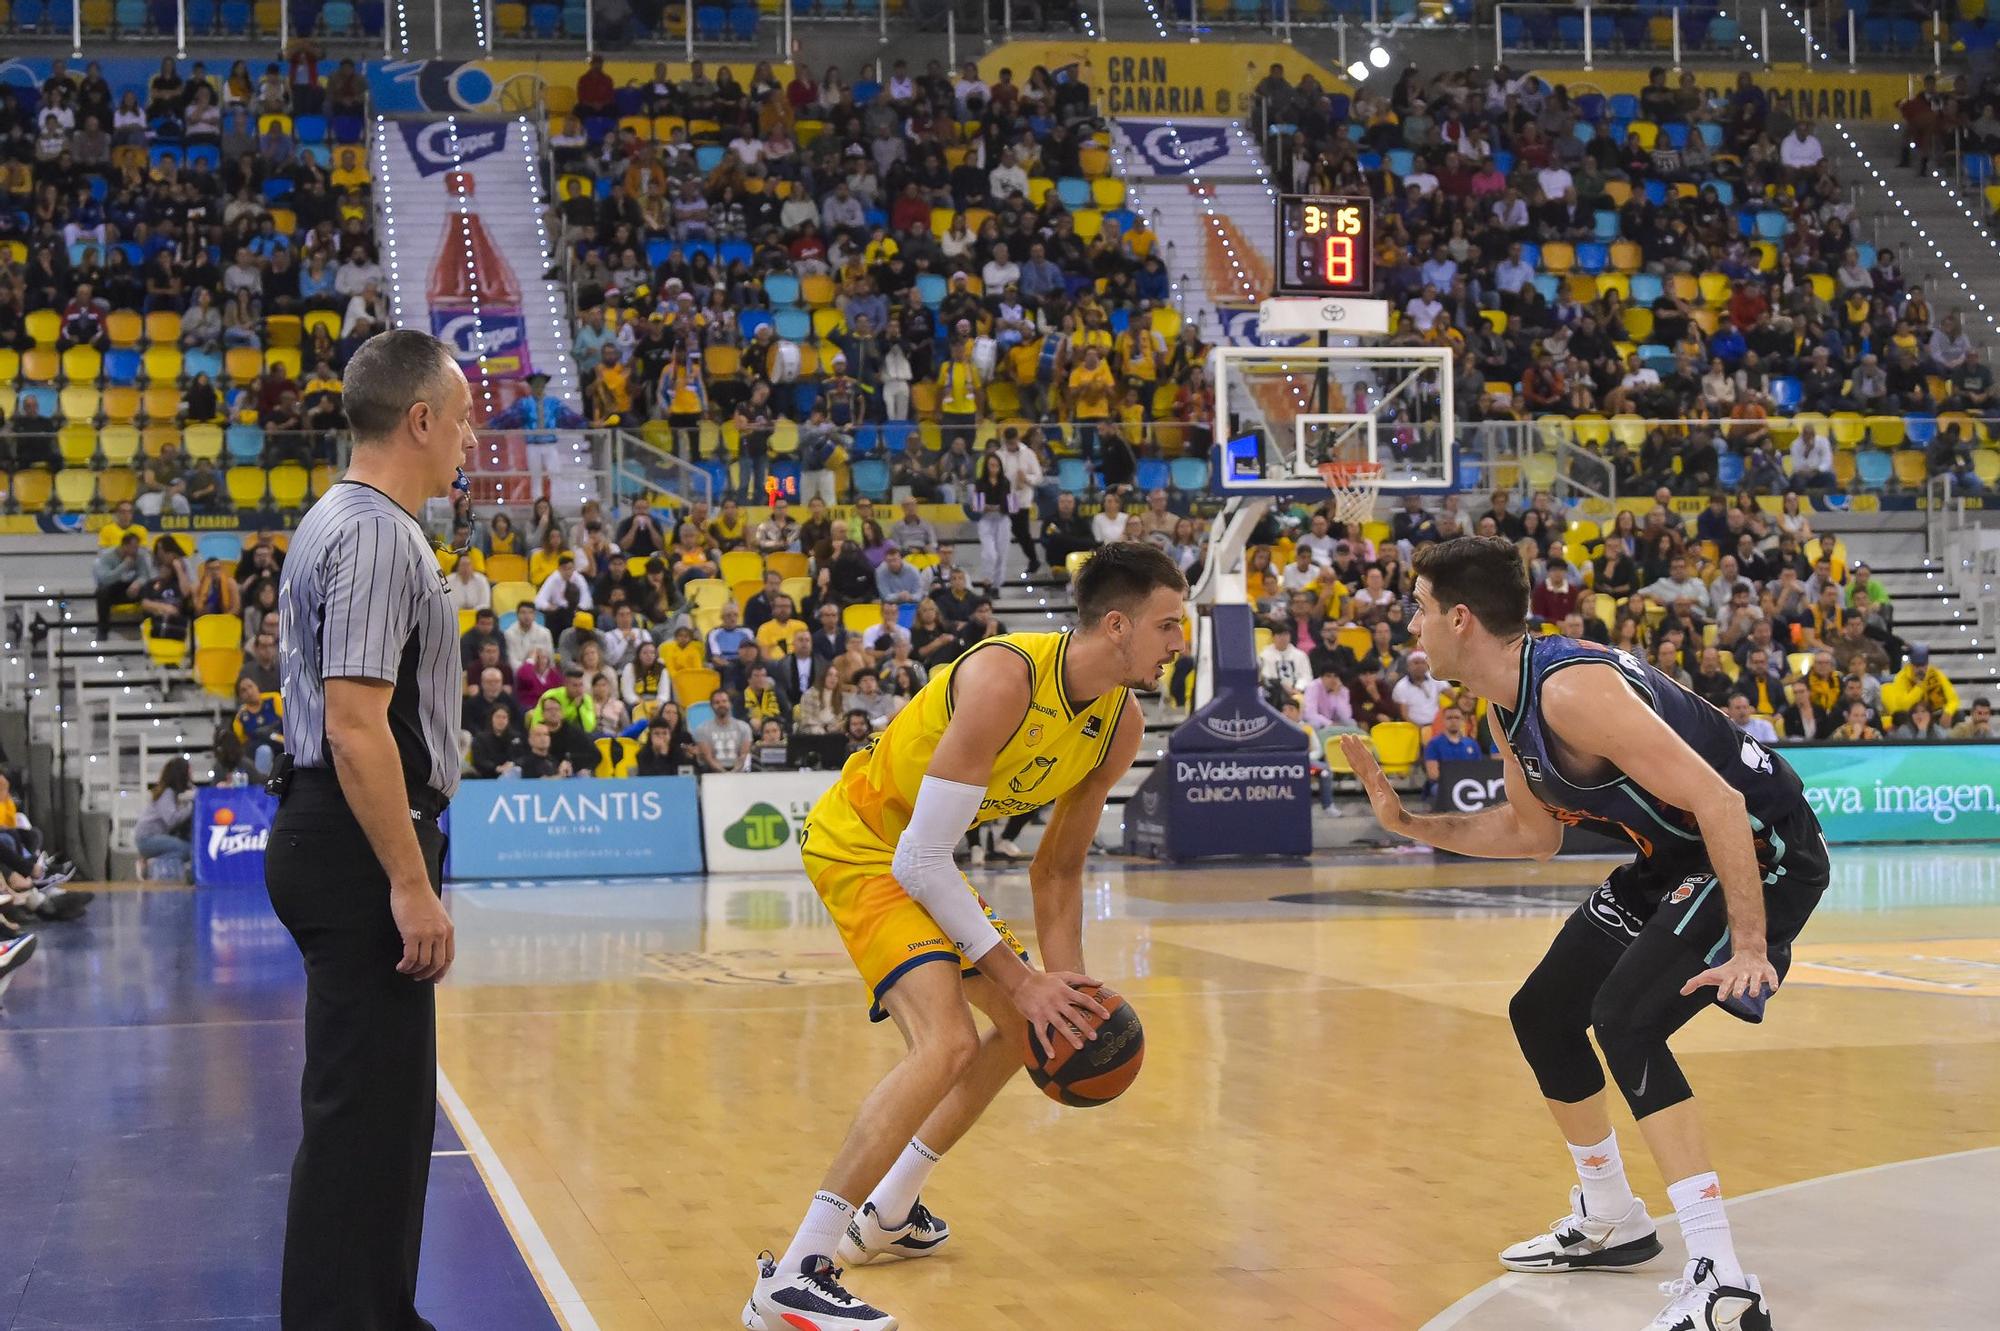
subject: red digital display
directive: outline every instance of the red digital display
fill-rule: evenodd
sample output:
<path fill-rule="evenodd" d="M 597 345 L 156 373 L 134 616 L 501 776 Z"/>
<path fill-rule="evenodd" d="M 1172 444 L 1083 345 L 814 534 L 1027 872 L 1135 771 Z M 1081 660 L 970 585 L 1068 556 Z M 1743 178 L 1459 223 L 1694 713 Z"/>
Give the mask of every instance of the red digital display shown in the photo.
<path fill-rule="evenodd" d="M 1327 196 L 1283 196 L 1279 202 L 1277 248 L 1279 258 L 1277 295 L 1370 295 L 1373 288 L 1373 201 L 1365 197 Z"/>

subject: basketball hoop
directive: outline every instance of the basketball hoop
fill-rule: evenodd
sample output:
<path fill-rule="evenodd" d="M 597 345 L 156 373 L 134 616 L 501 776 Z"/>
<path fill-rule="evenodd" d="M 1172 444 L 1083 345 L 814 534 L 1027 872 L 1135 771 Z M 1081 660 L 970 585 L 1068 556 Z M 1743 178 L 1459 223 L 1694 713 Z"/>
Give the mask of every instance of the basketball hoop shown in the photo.
<path fill-rule="evenodd" d="M 1371 521 L 1382 486 L 1384 468 L 1377 462 L 1325 461 L 1318 464 L 1318 470 L 1332 494 L 1337 520 L 1351 526 Z"/>

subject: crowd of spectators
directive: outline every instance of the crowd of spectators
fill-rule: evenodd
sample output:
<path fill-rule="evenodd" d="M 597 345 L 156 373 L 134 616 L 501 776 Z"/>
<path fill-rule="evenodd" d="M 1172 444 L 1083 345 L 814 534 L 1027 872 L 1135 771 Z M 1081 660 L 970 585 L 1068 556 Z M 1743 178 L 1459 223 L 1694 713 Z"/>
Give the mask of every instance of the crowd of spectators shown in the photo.
<path fill-rule="evenodd" d="M 462 638 L 466 770 L 484 778 L 761 770 L 835 765 L 889 721 L 936 669 L 1006 627 L 913 498 L 892 514 L 863 499 L 851 525 L 815 498 L 800 522 L 782 499 L 757 516 L 727 497 L 715 511 L 698 502 L 670 525 L 640 499 L 616 522 L 590 504 L 567 526 L 543 503 L 524 530 L 503 515 L 459 535 L 471 547 L 446 577 L 454 603 L 471 622 Z M 500 604 L 484 568 L 498 558 L 527 556 L 528 595 Z M 719 577 L 724 567 L 759 570 L 733 587 Z"/>
<path fill-rule="evenodd" d="M 15 383 L 0 413 L 0 449 L 7 469 L 104 468 L 98 495 L 107 506 L 133 498 L 145 515 L 228 512 L 239 506 L 224 480 L 228 465 L 331 462 L 333 433 L 340 428 L 340 371 L 359 342 L 389 324 L 362 141 L 366 88 L 353 61 L 343 61 L 322 81 L 317 50 L 303 41 L 258 71 L 240 59 L 224 70 L 168 59 L 144 86 L 112 87 L 95 61 L 75 71 L 59 58 L 41 85 L 0 87 L 0 156 L 11 206 L 0 212 L 0 355 Z"/>
<path fill-rule="evenodd" d="M 1423 76 L 1410 68 L 1385 92 L 1330 93 L 1309 77 L 1295 83 L 1275 66 L 1256 91 L 1265 121 L 1293 129 L 1282 157 L 1284 184 L 1297 192 L 1368 193 L 1377 199 L 1376 283 L 1400 314 L 1393 341 L 1452 347 L 1458 354 L 1460 420 L 1591 419 L 1600 427 L 1568 432 L 1599 451 L 1579 465 L 1598 486 L 1614 476 L 1621 495 L 1665 486 L 1682 495 L 1745 484 L 1761 490 L 1850 488 L 1857 454 L 1908 446 L 1898 481 L 1950 473 L 1971 492 L 1997 472 L 1983 419 L 1996 414 L 1994 375 L 1956 309 L 1936 309 L 1893 250 L 1862 241 L 1853 199 L 1836 178 L 1820 132 L 1743 72 L 1726 98 L 1657 67 L 1638 96 L 1580 96 L 1504 68 Z M 1601 428 L 1619 415 L 1641 423 L 1636 430 Z"/>
<path fill-rule="evenodd" d="M 1274 516 L 1254 536 L 1247 558 L 1248 589 L 1268 641 L 1259 654 L 1259 674 L 1270 700 L 1309 731 L 1317 761 L 1342 733 L 1379 735 L 1375 727 L 1407 721 L 1409 766 L 1436 782 L 1438 761 L 1492 752 L 1480 723 L 1486 704 L 1435 677 L 1409 633 L 1412 552 L 1424 544 L 1463 535 L 1499 536 L 1515 542 L 1532 584 L 1530 630 L 1587 639 L 1631 652 L 1724 711 L 1752 734 L 1773 742 L 1999 738 L 1988 697 L 1963 698 L 1922 642 L 1906 642 L 1896 631 L 1894 601 L 1866 563 L 1848 563 L 1838 542 L 1814 536 L 1809 514 L 1789 495 L 1778 514 L 1766 514 L 1752 496 L 1716 494 L 1691 521 L 1677 512 L 1664 488 L 1643 515 L 1623 508 L 1609 524 L 1574 523 L 1545 491 L 1518 513 L 1508 492 L 1497 491 L 1476 515 L 1448 495 L 1433 510 L 1411 495 L 1387 525 L 1346 531 L 1324 507 L 1290 530 Z M 1331 771 L 1321 776 L 1322 799 L 1331 799 Z"/>
<path fill-rule="evenodd" d="M 577 318 L 572 349 L 592 422 L 658 422 L 679 449 L 717 463 L 740 498 L 761 499 L 774 460 L 790 456 L 807 474 L 798 493 L 834 498 L 833 481 L 853 460 L 887 455 L 903 483 L 920 490 L 968 483 L 1001 424 L 1039 425 L 1057 452 L 1104 461 L 1109 484 L 1130 483 L 1138 458 L 1204 450 L 1210 407 L 1198 331 L 1182 324 L 1154 238 L 1124 206 L 1086 86 L 1036 67 L 1020 85 L 1007 70 L 989 85 L 970 61 L 954 73 L 935 61 L 918 73 L 898 59 L 879 75 L 871 65 L 851 84 L 836 67 L 818 76 L 802 65 L 786 83 L 760 63 L 745 86 L 725 67 L 618 88 L 596 61 L 577 83 L 574 110 L 552 126 Z"/>

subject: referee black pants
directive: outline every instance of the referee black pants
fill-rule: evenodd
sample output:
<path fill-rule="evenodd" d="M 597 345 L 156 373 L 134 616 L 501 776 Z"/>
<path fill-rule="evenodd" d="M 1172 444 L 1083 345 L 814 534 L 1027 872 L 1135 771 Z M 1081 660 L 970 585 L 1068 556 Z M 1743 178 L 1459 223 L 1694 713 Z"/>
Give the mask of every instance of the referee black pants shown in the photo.
<path fill-rule="evenodd" d="M 436 1109 L 435 988 L 397 972 L 403 946 L 390 909 L 388 879 L 330 773 L 298 771 L 274 821 L 266 856 L 267 886 L 275 912 L 299 945 L 306 968 L 305 1065 L 301 1087 L 303 1134 L 291 1176 L 282 1277 L 281 1324 L 285 1331 L 424 1331 L 414 1304 Z M 433 888 L 441 891 L 444 837 L 433 820 L 415 823 Z"/>

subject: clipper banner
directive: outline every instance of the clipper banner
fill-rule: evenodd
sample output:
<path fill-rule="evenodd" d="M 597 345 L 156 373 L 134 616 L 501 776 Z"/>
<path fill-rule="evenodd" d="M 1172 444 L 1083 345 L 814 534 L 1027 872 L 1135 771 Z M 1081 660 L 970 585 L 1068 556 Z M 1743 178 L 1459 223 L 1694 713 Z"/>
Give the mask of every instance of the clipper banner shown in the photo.
<path fill-rule="evenodd" d="M 696 778 L 676 776 L 606 780 L 470 780 L 463 782 L 449 809 L 450 846 L 445 876 L 454 880 L 651 876 L 696 873 L 702 870 Z"/>
<path fill-rule="evenodd" d="M 1264 700 L 1257 684 L 1252 626 L 1248 606 L 1216 606 L 1211 614 L 1216 684 L 1213 698 L 1172 734 L 1167 751 L 1125 807 L 1125 851 L 1173 860 L 1254 855 L 1306 856 L 1311 852 L 1310 771 L 1306 736 Z"/>
<path fill-rule="evenodd" d="M 258 786 L 232 787 L 201 787 L 196 791 L 193 841 L 195 882 L 198 887 L 255 888 L 261 891 L 265 886 L 264 867 L 265 850 L 278 802 Z"/>

